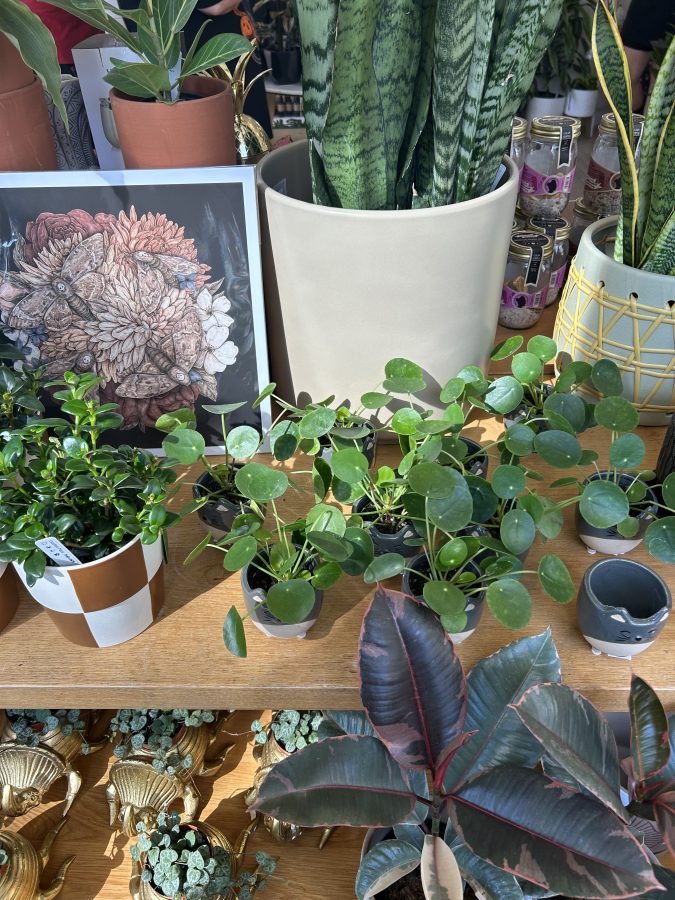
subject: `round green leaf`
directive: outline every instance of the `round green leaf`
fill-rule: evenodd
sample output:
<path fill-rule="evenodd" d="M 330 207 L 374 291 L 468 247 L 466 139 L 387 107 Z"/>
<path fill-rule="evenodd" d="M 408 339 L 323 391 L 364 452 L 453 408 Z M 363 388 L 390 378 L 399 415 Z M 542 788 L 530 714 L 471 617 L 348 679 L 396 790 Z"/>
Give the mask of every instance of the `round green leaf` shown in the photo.
<path fill-rule="evenodd" d="M 387 362 L 385 366 L 385 379 L 383 383 L 385 390 L 392 391 L 396 393 L 414 393 L 423 390 L 426 386 L 423 371 L 418 365 L 404 358 L 396 358 Z"/>
<path fill-rule="evenodd" d="M 341 536 L 329 531 L 307 531 L 305 536 L 307 540 L 314 547 L 319 550 L 322 555 L 337 562 L 341 562 L 349 558 L 351 551 L 351 547 Z"/>
<path fill-rule="evenodd" d="M 298 426 L 300 437 L 307 439 L 316 439 L 328 433 L 335 423 L 336 417 L 336 412 L 326 407 L 318 407 L 305 414 L 299 422 Z"/>
<path fill-rule="evenodd" d="M 405 407 L 396 411 L 391 420 L 390 425 L 393 431 L 401 435 L 411 435 L 416 433 L 418 426 L 422 420 L 420 413 L 410 407 Z"/>
<path fill-rule="evenodd" d="M 529 513 L 522 509 L 516 508 L 506 512 L 500 525 L 500 538 L 509 551 L 515 555 L 519 555 L 530 548 L 535 538 L 536 532 L 535 523 Z"/>
<path fill-rule="evenodd" d="M 426 501 L 428 518 L 431 523 L 447 534 L 456 532 L 468 525 L 472 518 L 473 510 L 473 499 L 466 483 L 463 479 L 456 486 L 451 496 L 437 499 L 430 499 Z"/>
<path fill-rule="evenodd" d="M 528 342 L 527 347 L 527 351 L 540 359 L 544 363 L 552 360 L 556 356 L 557 350 L 556 342 L 549 337 L 542 335 L 534 335 Z"/>
<path fill-rule="evenodd" d="M 387 406 L 391 403 L 393 398 L 387 394 L 379 392 L 367 392 L 361 396 L 361 404 L 367 409 L 379 409 Z"/>
<path fill-rule="evenodd" d="M 326 590 L 337 582 L 341 578 L 342 570 L 336 562 L 330 561 L 324 563 L 316 568 L 312 574 L 311 583 L 316 590 Z"/>
<path fill-rule="evenodd" d="M 617 525 L 629 515 L 629 501 L 624 491 L 616 483 L 603 480 L 595 480 L 586 484 L 582 493 L 579 508 L 581 514 L 587 523 L 596 528 L 603 529 Z"/>
<path fill-rule="evenodd" d="M 373 584 L 377 582 L 382 581 L 400 574 L 405 567 L 405 560 L 402 555 L 395 553 L 387 553 L 374 558 L 366 569 L 363 577 L 366 584 Z"/>
<path fill-rule="evenodd" d="M 625 491 L 630 504 L 635 504 L 644 500 L 647 494 L 647 488 L 643 481 L 635 479 Z"/>
<path fill-rule="evenodd" d="M 583 430 L 586 422 L 586 406 L 582 398 L 575 394 L 559 393 L 554 392 L 547 397 L 544 403 L 543 407 L 545 415 L 553 413 L 567 422 L 572 428 L 574 432 L 579 432 Z"/>
<path fill-rule="evenodd" d="M 236 608 L 232 606 L 227 615 L 223 627 L 223 639 L 226 649 L 233 655 L 242 658 L 247 657 L 247 650 L 246 639 L 242 619 Z"/>
<path fill-rule="evenodd" d="M 466 598 L 462 591 L 455 585 L 446 581 L 427 581 L 424 586 L 423 591 L 424 600 L 431 609 L 439 615 L 454 615 L 464 610 L 466 603 Z"/>
<path fill-rule="evenodd" d="M 167 457 L 182 465 L 190 465 L 196 462 L 205 454 L 205 441 L 201 434 L 193 429 L 180 428 L 166 436 L 162 443 L 162 447 Z"/>
<path fill-rule="evenodd" d="M 636 536 L 639 530 L 640 524 L 638 518 L 628 517 L 617 525 L 617 530 L 623 537 L 632 538 Z"/>
<path fill-rule="evenodd" d="M 436 555 L 436 567 L 446 571 L 456 568 L 464 562 L 468 555 L 468 548 L 466 542 L 461 538 L 457 537 L 450 540 L 441 547 Z"/>
<path fill-rule="evenodd" d="M 534 442 L 535 451 L 549 464 L 557 468 L 572 468 L 580 462 L 582 450 L 578 440 L 572 435 L 559 430 L 540 431 L 535 437 Z"/>
<path fill-rule="evenodd" d="M 194 411 L 190 409 L 179 409 L 172 412 L 161 415 L 155 422 L 154 427 L 159 430 L 168 433 L 173 431 L 178 428 L 185 427 L 193 428 L 196 427 L 196 417 Z"/>
<path fill-rule="evenodd" d="M 495 346 L 489 358 L 494 361 L 499 361 L 507 358 L 520 349 L 524 341 L 523 335 L 514 335 L 507 338 Z"/>
<path fill-rule="evenodd" d="M 497 413 L 504 415 L 516 409 L 523 400 L 524 392 L 522 385 L 513 377 L 507 375 L 496 379 L 490 386 L 485 396 L 485 401 L 488 406 Z"/>
<path fill-rule="evenodd" d="M 265 602 L 267 608 L 271 614 L 281 621 L 287 624 L 296 624 L 306 620 L 316 601 L 315 591 L 311 584 L 303 579 L 292 579 L 285 582 L 277 582 L 268 590 Z"/>
<path fill-rule="evenodd" d="M 580 466 L 588 466 L 593 464 L 599 458 L 599 454 L 595 451 L 586 449 L 584 449 L 579 463 Z"/>
<path fill-rule="evenodd" d="M 315 497 L 318 503 L 325 498 L 331 486 L 332 478 L 332 471 L 328 463 L 320 457 L 314 459 L 312 467 L 312 481 Z"/>
<path fill-rule="evenodd" d="M 492 489 L 489 483 L 483 478 L 479 476 L 467 475 L 465 479 L 472 499 L 472 521 L 479 523 L 487 522 L 495 513 L 499 505 L 499 500 Z"/>
<path fill-rule="evenodd" d="M 611 431 L 626 432 L 632 431 L 639 425 L 639 416 L 637 411 L 628 400 L 620 396 L 610 396 L 599 401 L 595 407 L 595 419 L 598 424 Z"/>
<path fill-rule="evenodd" d="M 340 562 L 341 569 L 348 575 L 356 576 L 363 574 L 374 558 L 374 546 L 370 533 L 359 526 L 348 526 L 342 538 L 351 546 L 351 554 L 347 559 Z"/>
<path fill-rule="evenodd" d="M 482 371 L 478 366 L 470 365 L 463 368 L 457 373 L 457 377 L 464 381 L 466 393 L 473 397 L 482 396 L 488 388 L 489 384 Z"/>
<path fill-rule="evenodd" d="M 596 362 L 593 366 L 591 375 L 592 383 L 597 390 L 606 397 L 623 395 L 623 384 L 620 370 L 612 360 L 602 359 Z"/>
<path fill-rule="evenodd" d="M 279 461 L 284 461 L 291 458 L 296 451 L 300 440 L 299 433 L 299 429 L 297 423 L 291 420 L 284 420 L 276 424 L 269 432 L 271 450 L 275 458 Z"/>
<path fill-rule="evenodd" d="M 532 609 L 532 600 L 526 588 L 518 580 L 505 578 L 491 583 L 487 589 L 486 596 L 488 605 L 492 613 L 499 622 L 506 627 L 515 630 L 525 627 L 530 621 Z"/>
<path fill-rule="evenodd" d="M 454 423 L 449 419 L 444 418 L 443 420 L 424 419 L 417 425 L 417 432 L 422 435 L 436 435 L 448 432 Z M 455 404 L 447 409 L 451 410 L 456 406 L 461 415 L 461 409 L 458 405 Z M 463 414 L 460 423 L 463 423 Z"/>
<path fill-rule="evenodd" d="M 236 459 L 245 459 L 254 455 L 258 449 L 260 444 L 260 437 L 257 431 L 250 426 L 243 425 L 234 428 L 228 433 L 226 443 L 227 449 L 232 456 Z"/>
<path fill-rule="evenodd" d="M 245 497 L 260 503 L 266 503 L 283 495 L 287 489 L 289 484 L 287 475 L 278 469 L 273 469 L 259 463 L 248 463 L 235 473 L 235 484 L 240 493 Z"/>
<path fill-rule="evenodd" d="M 610 451 L 610 462 L 612 466 L 621 469 L 630 469 L 639 467 L 643 460 L 646 452 L 646 448 L 644 442 L 638 435 L 630 433 L 626 433 L 617 438 L 612 444 Z"/>
<path fill-rule="evenodd" d="M 541 557 L 538 567 L 538 576 L 544 590 L 558 603 L 567 604 L 574 598 L 576 592 L 574 583 L 566 566 L 560 558 L 554 554 L 546 554 Z"/>
<path fill-rule="evenodd" d="M 532 453 L 534 449 L 534 431 L 526 425 L 521 423 L 516 423 L 508 428 L 505 433 L 503 439 L 504 445 L 509 452 L 519 457 L 528 455 Z"/>
<path fill-rule="evenodd" d="M 462 395 L 465 385 L 464 379 L 455 377 L 448 380 L 442 389 L 440 395 L 440 401 L 443 403 L 448 404 L 458 399 Z"/>
<path fill-rule="evenodd" d="M 543 500 L 541 499 L 535 494 L 529 492 L 518 498 L 517 506 L 529 513 L 535 522 L 536 524 L 544 514 L 545 508 Z"/>
<path fill-rule="evenodd" d="M 467 622 L 468 618 L 466 612 L 463 610 L 454 614 L 441 616 L 440 620 L 442 626 L 447 633 L 451 635 L 456 635 L 466 630 Z"/>
<path fill-rule="evenodd" d="M 226 553 L 223 559 L 223 566 L 227 571 L 234 572 L 241 569 L 252 561 L 256 554 L 258 549 L 258 545 L 256 539 L 250 534 L 239 539 L 232 544 Z"/>
<path fill-rule="evenodd" d="M 422 462 L 412 467 L 408 474 L 408 483 L 412 491 L 424 497 L 431 499 L 449 498 L 460 486 L 463 481 L 462 477 L 457 471 L 433 462 Z"/>
<path fill-rule="evenodd" d="M 306 527 L 307 531 L 316 531 L 329 532 L 341 536 L 345 533 L 346 525 L 344 515 L 341 509 L 336 506 L 328 504 L 318 503 L 306 514 Z"/>
<path fill-rule="evenodd" d="M 515 355 L 511 363 L 512 372 L 515 378 L 522 384 L 530 384 L 540 379 L 543 372 L 543 364 L 539 357 L 529 352 L 523 352 Z"/>
<path fill-rule="evenodd" d="M 492 489 L 497 496 L 502 499 L 511 499 L 516 497 L 519 493 L 525 489 L 526 483 L 525 475 L 523 471 L 520 467 L 512 465 L 500 465 L 494 471 L 491 478 Z"/>
<path fill-rule="evenodd" d="M 649 553 L 655 558 L 661 561 L 669 563 L 675 563 L 675 516 L 670 516 L 659 519 L 651 523 L 646 530 L 644 539 L 645 545 Z"/>
<path fill-rule="evenodd" d="M 662 495 L 665 505 L 671 509 L 675 510 L 675 471 L 666 477 L 662 485 Z"/>
<path fill-rule="evenodd" d="M 330 463 L 333 473 L 342 481 L 352 485 L 357 484 L 365 478 L 368 472 L 368 461 L 364 454 L 355 448 L 348 448 L 334 452 Z"/>
<path fill-rule="evenodd" d="M 574 385 L 586 382 L 591 375 L 592 369 L 589 364 L 581 361 L 575 361 L 569 363 L 560 373 L 556 381 L 554 388 L 554 392 L 568 392 Z"/>

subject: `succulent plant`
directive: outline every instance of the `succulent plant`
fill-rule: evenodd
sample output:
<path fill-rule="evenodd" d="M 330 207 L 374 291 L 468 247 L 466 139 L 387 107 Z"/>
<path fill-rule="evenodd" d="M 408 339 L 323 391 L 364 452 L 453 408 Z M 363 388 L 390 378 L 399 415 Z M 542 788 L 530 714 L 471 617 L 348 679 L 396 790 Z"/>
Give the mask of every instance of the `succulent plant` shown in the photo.
<path fill-rule="evenodd" d="M 36 747 L 48 733 L 58 728 L 64 736 L 68 736 L 74 733 L 84 734 L 85 723 L 80 716 L 82 712 L 78 709 L 6 709 L 6 713 L 16 736 L 16 741 L 24 746 Z"/>
<path fill-rule="evenodd" d="M 153 752 L 153 767 L 159 771 L 174 774 L 179 771 L 191 768 L 193 761 L 191 755 L 181 756 L 175 749 L 174 740 L 182 728 L 195 728 L 215 721 L 215 713 L 210 710 L 198 710 L 176 709 L 167 710 L 153 709 L 119 709 L 111 721 L 110 730 L 113 738 L 121 737 L 120 742 L 114 745 L 113 752 L 117 758 L 123 758 L 143 749 Z"/>
<path fill-rule="evenodd" d="M 12 429 L 22 426 L 30 416 L 38 415 L 44 412 L 44 407 L 38 396 L 44 376 L 43 370 L 34 371 L 24 366 L 20 371 L 0 363 L 0 432 L 7 440 Z M 21 360 L 21 354 L 11 345 L 0 345 L 0 359 L 8 359 Z"/>
<path fill-rule="evenodd" d="M 275 714 L 270 724 L 269 728 L 276 739 L 287 752 L 292 753 L 296 750 L 302 749 L 309 744 L 314 743 L 319 739 L 319 728 L 323 720 L 323 714 L 316 710 L 303 711 L 293 710 L 281 710 Z M 255 744 L 265 744 L 268 739 L 268 732 L 259 720 L 255 720 L 250 726 L 255 735 Z"/>

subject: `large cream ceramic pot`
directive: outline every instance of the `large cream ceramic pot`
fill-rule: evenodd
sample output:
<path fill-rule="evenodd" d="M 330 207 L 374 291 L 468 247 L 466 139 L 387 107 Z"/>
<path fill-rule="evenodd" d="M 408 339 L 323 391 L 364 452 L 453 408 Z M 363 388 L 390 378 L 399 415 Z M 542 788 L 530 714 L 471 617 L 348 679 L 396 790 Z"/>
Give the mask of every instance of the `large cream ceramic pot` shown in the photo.
<path fill-rule="evenodd" d="M 375 388 L 382 379 L 385 361 L 401 355 L 421 364 L 430 376 L 429 402 L 438 394 L 438 387 L 467 364 L 485 365 L 495 336 L 503 278 L 518 187 L 518 169 L 509 159 L 507 182 L 488 195 L 455 205 L 410 211 L 364 211 L 322 207 L 312 203 L 307 141 L 285 146 L 268 155 L 258 166 L 265 297 L 272 378 L 284 397 L 319 401 L 334 393 L 337 400 L 357 404 L 362 393 Z"/>

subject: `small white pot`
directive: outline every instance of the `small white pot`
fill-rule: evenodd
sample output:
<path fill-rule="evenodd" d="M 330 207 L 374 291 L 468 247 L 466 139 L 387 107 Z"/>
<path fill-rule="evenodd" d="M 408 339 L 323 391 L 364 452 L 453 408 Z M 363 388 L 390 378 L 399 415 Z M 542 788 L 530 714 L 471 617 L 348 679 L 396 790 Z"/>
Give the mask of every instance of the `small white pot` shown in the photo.
<path fill-rule="evenodd" d="M 566 97 L 562 95 L 558 97 L 542 97 L 534 96 L 529 99 L 527 103 L 525 115 L 530 123 L 536 117 L 548 115 L 552 115 L 559 116 L 564 114 L 565 109 Z"/>
<path fill-rule="evenodd" d="M 596 110 L 599 93 L 597 89 L 593 90 L 579 89 L 574 88 L 566 95 L 564 114 L 581 118 L 586 118 L 593 117 Z"/>

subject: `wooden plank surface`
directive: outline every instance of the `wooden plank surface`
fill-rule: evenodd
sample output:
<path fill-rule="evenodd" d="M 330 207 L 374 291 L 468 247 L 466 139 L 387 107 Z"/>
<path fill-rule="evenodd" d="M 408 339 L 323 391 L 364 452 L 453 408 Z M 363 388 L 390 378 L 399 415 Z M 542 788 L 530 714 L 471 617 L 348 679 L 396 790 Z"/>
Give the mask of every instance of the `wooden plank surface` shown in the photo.
<path fill-rule="evenodd" d="M 167 601 L 161 618 L 147 632 L 118 648 L 90 649 L 75 646 L 61 637 L 44 612 L 26 595 L 13 622 L 0 637 L 0 705 L 8 707 L 68 707 L 91 708 L 139 707 L 280 708 L 353 708 L 359 705 L 356 654 L 357 636 L 370 591 L 358 578 L 346 578 L 326 593 L 320 619 L 304 640 L 272 640 L 247 623 L 249 658 L 233 659 L 222 646 L 222 623 L 231 603 L 243 609 L 238 575 L 223 573 L 221 553 L 210 550 L 188 568 L 181 565 L 188 552 L 202 537 L 202 526 L 194 516 L 170 532 L 171 558 L 166 573 Z M 458 651 L 467 667 L 521 634 L 533 634 L 551 626 L 562 657 L 565 679 L 605 710 L 625 710 L 631 662 L 594 656 L 576 628 L 575 604 L 559 607 L 534 586 L 532 575 L 526 577 L 536 603 L 530 625 L 519 634 L 503 628 L 486 612 L 476 634 Z M 632 660 L 633 669 L 652 683 L 669 709 L 675 711 L 675 626 L 671 619 L 653 648 Z M 559 539 L 545 546 L 536 543 L 527 562 L 533 570 L 541 553 L 555 550 L 565 559 L 577 584 L 592 560 L 574 533 L 572 510 L 567 510 L 565 528 Z M 497 437 L 502 426 L 491 418 L 468 428 L 467 435 L 483 442 Z M 663 428 L 640 429 L 648 448 L 647 464 L 654 465 L 663 435 Z M 654 562 L 640 549 L 630 557 L 651 564 L 675 587 L 673 568 Z M 304 495 L 291 491 L 283 501 L 288 513 L 304 511 L 307 500 Z M 378 446 L 377 465 L 398 460 L 395 446 Z M 601 428 L 582 435 L 584 446 L 600 448 Z M 308 469 L 307 458 L 293 461 L 295 472 Z M 192 475 L 184 474 L 186 495 Z"/>

